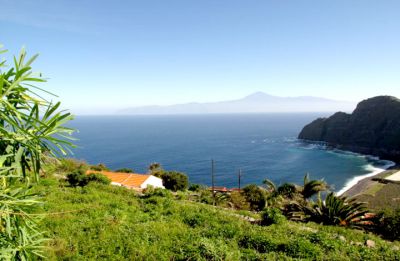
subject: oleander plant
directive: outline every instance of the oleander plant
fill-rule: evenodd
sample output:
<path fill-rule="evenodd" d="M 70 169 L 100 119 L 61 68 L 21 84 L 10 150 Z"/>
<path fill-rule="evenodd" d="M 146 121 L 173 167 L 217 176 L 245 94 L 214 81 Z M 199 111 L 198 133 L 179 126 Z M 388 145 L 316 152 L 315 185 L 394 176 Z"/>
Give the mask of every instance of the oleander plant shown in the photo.
<path fill-rule="evenodd" d="M 31 192 L 42 174 L 42 166 L 47 157 L 67 155 L 73 145 L 72 134 L 74 130 L 63 126 L 74 117 L 68 112 L 60 109 L 60 102 L 51 101 L 56 96 L 47 91 L 40 86 L 47 80 L 39 73 L 33 72 L 31 66 L 38 56 L 37 54 L 28 59 L 25 49 L 21 50 L 19 55 L 13 58 L 13 62 L 10 66 L 5 58 L 7 51 L 0 45 L 0 107 L 0 250 L 0 260 L 29 260 L 42 255 L 45 241 L 44 234 L 37 226 L 37 221 L 42 215 L 38 209 L 41 205 L 40 197 Z"/>

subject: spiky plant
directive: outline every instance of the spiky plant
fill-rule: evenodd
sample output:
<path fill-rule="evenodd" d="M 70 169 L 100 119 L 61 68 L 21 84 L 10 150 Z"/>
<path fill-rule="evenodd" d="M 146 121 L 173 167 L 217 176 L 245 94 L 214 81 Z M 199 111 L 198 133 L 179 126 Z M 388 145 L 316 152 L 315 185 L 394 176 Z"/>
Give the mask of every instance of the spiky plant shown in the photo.
<path fill-rule="evenodd" d="M 266 199 L 268 207 L 269 206 L 278 207 L 280 208 L 287 204 L 289 200 L 290 201 L 298 197 L 298 188 L 295 184 L 289 183 L 285 183 L 279 186 L 275 185 L 276 184 L 272 181 L 268 179 L 264 179 L 263 182 L 264 187 L 268 193 Z"/>
<path fill-rule="evenodd" d="M 373 216 L 367 209 L 364 203 L 356 202 L 356 199 L 349 199 L 345 197 L 340 197 L 331 192 L 326 196 L 325 200 L 319 200 L 315 203 L 307 204 L 297 204 L 297 215 L 293 216 L 304 221 L 310 221 L 326 225 L 335 225 L 344 226 L 359 227 L 370 224 Z"/>
<path fill-rule="evenodd" d="M 269 193 L 273 193 L 277 191 L 277 187 L 274 182 L 268 179 L 264 179 L 262 183 L 263 183 L 264 186 Z"/>
<path fill-rule="evenodd" d="M 306 200 L 323 191 L 324 191 L 328 190 L 328 186 L 326 182 L 322 180 L 310 180 L 309 178 L 309 174 L 306 174 L 304 177 L 303 187 L 301 188 L 300 193 L 302 196 L 304 200 Z"/>

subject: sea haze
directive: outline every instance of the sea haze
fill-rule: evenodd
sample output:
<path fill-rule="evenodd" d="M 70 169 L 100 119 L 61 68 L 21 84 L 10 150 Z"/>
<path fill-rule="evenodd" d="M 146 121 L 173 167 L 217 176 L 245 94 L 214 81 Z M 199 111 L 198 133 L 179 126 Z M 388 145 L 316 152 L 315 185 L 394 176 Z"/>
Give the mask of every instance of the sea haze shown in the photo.
<path fill-rule="evenodd" d="M 279 184 L 286 182 L 302 183 L 305 173 L 310 173 L 312 179 L 324 178 L 337 192 L 356 177 L 377 171 L 389 162 L 345 152 L 328 150 L 323 146 L 304 143 L 295 139 L 303 126 L 318 117 L 331 115 L 327 113 L 304 113 L 302 114 L 252 114 L 149 116 L 78 116 L 70 125 L 80 131 L 76 135 L 78 148 L 74 150 L 74 158 L 83 159 L 92 164 L 104 163 L 111 169 L 126 167 L 131 168 L 140 173 L 145 173 L 149 164 L 159 161 L 165 169 L 185 172 L 190 177 L 190 182 L 210 185 L 211 181 L 210 169 L 211 159 L 215 160 L 216 186 L 238 187 L 237 170 L 242 169 L 242 184 L 256 183 L 260 185 L 263 179 L 268 178 Z"/>

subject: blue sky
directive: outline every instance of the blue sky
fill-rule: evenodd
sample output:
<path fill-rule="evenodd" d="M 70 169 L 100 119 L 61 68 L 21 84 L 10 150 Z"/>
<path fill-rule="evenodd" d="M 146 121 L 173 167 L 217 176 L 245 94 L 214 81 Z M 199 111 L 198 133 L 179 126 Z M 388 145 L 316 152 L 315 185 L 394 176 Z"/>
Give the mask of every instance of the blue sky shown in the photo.
<path fill-rule="evenodd" d="M 204 0 L 86 1 L 0 0 L 0 43 L 4 44 L 11 54 L 17 53 L 21 46 L 25 46 L 30 54 L 41 53 L 35 68 L 49 78 L 47 88 L 59 95 L 65 106 L 77 113 L 108 113 L 124 107 L 157 104 L 161 105 L 196 101 L 203 102 L 234 99 L 259 91 L 280 96 L 294 96 L 311 95 L 343 100 L 357 101 L 372 96 L 386 94 L 400 97 L 400 1 L 370 1 L 366 0 L 338 1 L 281 0 L 269 1 Z"/>

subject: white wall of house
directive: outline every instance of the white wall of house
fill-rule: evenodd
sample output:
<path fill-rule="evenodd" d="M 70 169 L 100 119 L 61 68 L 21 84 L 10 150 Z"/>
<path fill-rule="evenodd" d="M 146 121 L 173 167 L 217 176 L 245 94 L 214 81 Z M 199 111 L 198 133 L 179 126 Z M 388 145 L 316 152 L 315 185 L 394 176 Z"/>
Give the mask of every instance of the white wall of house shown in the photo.
<path fill-rule="evenodd" d="M 148 185 L 154 186 L 152 187 L 156 188 L 166 188 L 163 186 L 162 179 L 157 177 L 150 175 L 142 184 L 140 187 L 144 189 L 145 187 L 146 189 Z"/>

